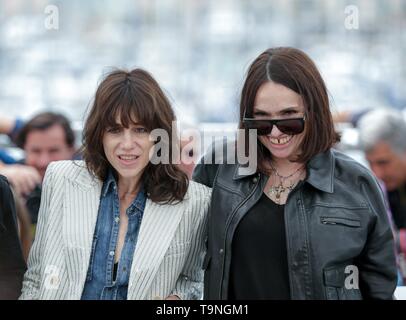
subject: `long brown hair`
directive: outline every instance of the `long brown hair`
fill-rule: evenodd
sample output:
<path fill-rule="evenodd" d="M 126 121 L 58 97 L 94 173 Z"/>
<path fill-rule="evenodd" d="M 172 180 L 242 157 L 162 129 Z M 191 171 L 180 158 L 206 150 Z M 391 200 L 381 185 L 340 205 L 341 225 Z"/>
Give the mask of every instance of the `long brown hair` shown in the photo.
<path fill-rule="evenodd" d="M 255 99 L 257 92 L 261 85 L 269 81 L 277 83 L 289 88 L 301 96 L 304 103 L 306 120 L 305 125 L 304 138 L 300 147 L 302 151 L 295 160 L 297 162 L 306 163 L 315 155 L 326 151 L 336 143 L 340 141 L 340 136 L 335 130 L 331 113 L 329 107 L 329 100 L 327 90 L 324 82 L 315 64 L 305 53 L 298 49 L 287 47 L 281 47 L 267 49 L 256 58 L 249 68 L 245 82 L 242 91 L 240 103 L 240 116 L 239 129 L 245 129 L 246 141 L 248 141 L 248 131 L 244 126 L 242 121 L 245 113 L 246 117 L 252 117 Z M 257 150 L 258 168 L 260 172 L 266 172 L 264 163 L 272 157 L 268 149 L 267 150 L 258 139 L 258 146 Z"/>
<path fill-rule="evenodd" d="M 131 123 L 140 123 L 150 132 L 155 129 L 164 129 L 171 138 L 176 132 L 172 132 L 172 122 L 176 119 L 170 102 L 154 78 L 147 71 L 140 69 L 135 69 L 131 71 L 115 70 L 108 74 L 98 87 L 91 109 L 84 126 L 82 153 L 88 170 L 101 180 L 105 180 L 110 165 L 104 152 L 102 140 L 107 128 L 115 126 L 117 118 L 120 117 L 121 124 L 127 129 Z M 148 196 L 153 202 L 168 203 L 176 201 L 182 201 L 188 188 L 188 177 L 170 160 L 168 164 L 159 163 L 155 164 L 149 162 L 142 176 L 145 190 Z M 173 155 L 172 148 L 179 150 L 179 143 L 177 139 L 169 139 L 168 144 L 169 155 Z"/>

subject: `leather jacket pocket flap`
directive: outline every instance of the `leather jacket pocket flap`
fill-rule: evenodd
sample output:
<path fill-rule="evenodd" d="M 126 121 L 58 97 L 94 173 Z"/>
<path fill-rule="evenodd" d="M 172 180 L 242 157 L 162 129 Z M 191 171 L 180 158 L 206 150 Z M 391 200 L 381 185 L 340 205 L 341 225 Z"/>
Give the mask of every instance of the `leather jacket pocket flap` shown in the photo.
<path fill-rule="evenodd" d="M 340 267 L 330 268 L 324 270 L 324 282 L 325 286 L 330 287 L 335 287 L 339 288 L 344 287 L 346 275 L 345 272 L 345 267 L 341 266 Z"/>
<path fill-rule="evenodd" d="M 355 228 L 360 227 L 361 227 L 361 223 L 360 220 L 351 219 L 340 217 L 320 217 L 320 220 L 322 224 L 329 225 L 341 225 Z"/>
<path fill-rule="evenodd" d="M 205 257 L 204 257 L 202 269 L 204 270 L 208 269 L 209 263 L 210 265 L 211 258 L 211 254 L 207 253 L 206 253 Z"/>

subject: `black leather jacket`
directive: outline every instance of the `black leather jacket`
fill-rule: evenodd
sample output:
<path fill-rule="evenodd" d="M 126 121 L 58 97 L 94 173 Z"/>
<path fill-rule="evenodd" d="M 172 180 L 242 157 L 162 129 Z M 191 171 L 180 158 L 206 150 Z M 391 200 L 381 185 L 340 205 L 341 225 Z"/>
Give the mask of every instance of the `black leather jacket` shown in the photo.
<path fill-rule="evenodd" d="M 392 299 L 397 281 L 397 272 L 394 243 L 382 192 L 376 180 L 370 172 L 354 160 L 337 151 L 331 150 L 314 157 L 307 165 L 307 178 L 300 182 L 289 195 L 285 208 L 285 222 L 291 299 Z M 234 233 L 240 221 L 261 197 L 267 177 L 258 173 L 246 176 L 238 174 L 239 164 L 200 164 L 195 167 L 193 179 L 213 188 L 209 222 L 208 249 L 204 262 L 205 275 L 204 292 L 204 299 L 227 299 L 228 293 L 230 264 L 232 257 L 232 242 Z M 207 154 L 205 161 L 214 155 Z"/>
<path fill-rule="evenodd" d="M 17 299 L 21 293 L 21 290 L 23 277 L 26 267 L 23 257 L 17 230 L 16 216 L 15 211 L 14 200 L 8 182 L 5 177 L 0 176 L 0 300 L 5 299 Z"/>

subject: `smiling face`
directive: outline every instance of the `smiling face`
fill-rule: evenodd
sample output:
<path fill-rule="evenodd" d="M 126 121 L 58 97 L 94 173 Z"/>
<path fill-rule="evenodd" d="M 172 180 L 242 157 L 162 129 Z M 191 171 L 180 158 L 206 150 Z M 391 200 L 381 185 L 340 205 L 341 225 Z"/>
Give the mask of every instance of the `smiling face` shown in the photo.
<path fill-rule="evenodd" d="M 260 86 L 257 92 L 255 99 L 253 111 L 253 117 L 257 119 L 276 119 L 299 118 L 304 116 L 304 107 L 302 99 L 300 95 L 285 86 L 269 81 Z M 260 142 L 268 149 L 274 158 L 279 159 L 284 159 L 293 160 L 300 151 L 300 145 L 303 139 L 306 130 L 300 134 L 296 135 L 288 135 L 282 132 L 274 125 L 271 132 L 267 135 L 259 137 Z"/>
<path fill-rule="evenodd" d="M 120 118 L 117 116 L 116 125 L 107 129 L 103 136 L 103 148 L 107 159 L 111 165 L 116 170 L 119 182 L 129 182 L 140 179 L 148 164 L 149 160 L 149 153 L 155 142 L 149 140 L 149 133 L 145 127 L 137 122 L 133 123 L 130 123 L 128 129 L 121 125 Z"/>

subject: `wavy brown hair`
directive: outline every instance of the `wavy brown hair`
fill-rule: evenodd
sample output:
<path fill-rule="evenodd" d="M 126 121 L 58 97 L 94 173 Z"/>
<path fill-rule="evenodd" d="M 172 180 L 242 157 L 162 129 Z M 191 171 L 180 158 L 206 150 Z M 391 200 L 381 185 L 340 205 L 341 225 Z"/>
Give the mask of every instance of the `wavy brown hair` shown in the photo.
<path fill-rule="evenodd" d="M 97 89 L 91 109 L 84 126 L 83 135 L 83 145 L 81 151 L 88 170 L 103 182 L 110 167 L 114 170 L 108 161 L 103 148 L 103 137 L 107 128 L 116 126 L 116 120 L 119 118 L 123 127 L 128 128 L 131 123 L 141 124 L 150 132 L 155 129 L 164 129 L 170 138 L 173 133 L 172 123 L 176 120 L 171 104 L 155 79 L 147 71 L 140 69 L 129 71 L 117 69 L 113 71 L 106 76 Z M 159 163 L 154 165 L 150 160 L 141 178 L 147 195 L 152 201 L 160 203 L 168 203 L 182 201 L 188 188 L 188 177 L 171 161 L 167 164 Z M 170 156 L 179 150 L 179 142 L 176 136 L 176 139 L 160 142 L 165 143 Z M 172 154 L 172 149 L 176 150 Z"/>
<path fill-rule="evenodd" d="M 336 143 L 340 141 L 340 136 L 335 130 L 329 104 L 329 99 L 325 83 L 313 61 L 302 51 L 298 49 L 287 47 L 269 48 L 259 55 L 250 66 L 247 75 L 242 91 L 240 103 L 240 116 L 239 129 L 245 129 L 246 141 L 248 141 L 248 131 L 244 126 L 242 122 L 245 113 L 247 117 L 252 117 L 255 99 L 257 92 L 262 84 L 271 81 L 284 86 L 292 90 L 301 96 L 304 103 L 306 120 L 305 125 L 304 138 L 300 147 L 302 151 L 295 160 L 297 162 L 306 163 L 315 155 L 326 151 Z M 272 156 L 268 149 L 258 140 L 257 156 L 258 162 L 258 170 L 262 172 L 266 172 L 266 161 L 270 160 Z"/>

